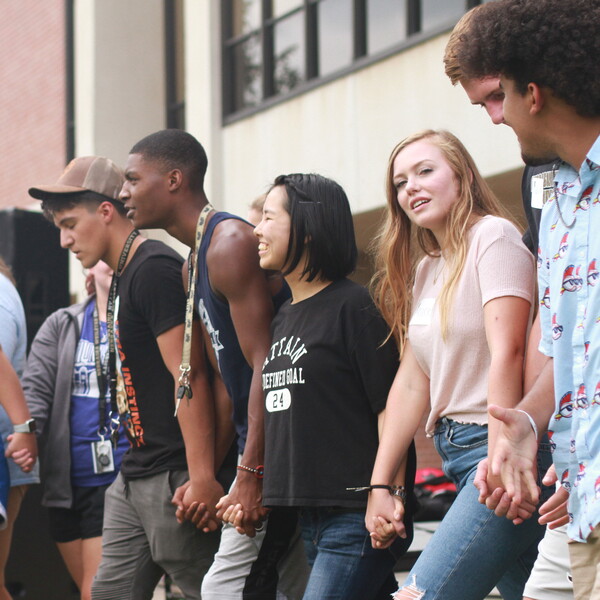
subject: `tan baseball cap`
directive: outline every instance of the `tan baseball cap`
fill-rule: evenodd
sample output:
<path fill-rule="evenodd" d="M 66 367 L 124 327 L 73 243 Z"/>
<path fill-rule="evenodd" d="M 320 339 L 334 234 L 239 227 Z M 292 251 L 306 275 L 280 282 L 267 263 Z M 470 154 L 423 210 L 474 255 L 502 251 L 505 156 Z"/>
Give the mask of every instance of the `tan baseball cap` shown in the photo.
<path fill-rule="evenodd" d="M 55 185 L 40 186 L 29 188 L 28 193 L 34 198 L 41 200 L 50 199 L 59 195 L 66 195 L 90 191 L 100 194 L 112 200 L 119 200 L 119 196 L 124 180 L 123 172 L 110 160 L 103 157 L 87 156 L 73 159 L 67 166 Z"/>

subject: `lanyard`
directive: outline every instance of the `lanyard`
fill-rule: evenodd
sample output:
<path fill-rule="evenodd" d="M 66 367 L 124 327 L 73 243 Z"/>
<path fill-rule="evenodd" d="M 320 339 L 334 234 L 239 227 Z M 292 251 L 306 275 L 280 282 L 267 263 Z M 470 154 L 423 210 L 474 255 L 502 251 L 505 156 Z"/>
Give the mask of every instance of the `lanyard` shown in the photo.
<path fill-rule="evenodd" d="M 107 378 L 108 365 L 102 363 L 101 356 L 101 347 L 100 324 L 97 303 L 98 302 L 94 301 L 93 318 L 93 339 L 94 351 L 95 369 L 97 378 L 99 394 L 98 402 L 99 416 L 98 435 L 103 439 L 107 430 L 106 425 L 106 394 L 108 386 L 108 376 Z M 118 429 L 118 418 L 116 423 L 112 420 L 112 410 L 108 416 L 111 420 L 110 434 L 112 438 L 114 426 Z"/>
<path fill-rule="evenodd" d="M 139 234 L 138 230 L 134 229 L 129 235 L 122 250 L 118 263 L 117 269 L 113 274 L 107 304 L 107 325 L 109 356 L 109 370 L 111 401 L 111 412 L 116 416 L 118 412 L 117 401 L 117 374 L 116 361 L 115 324 L 115 306 L 117 294 L 118 282 L 126 263 L 133 242 Z M 115 447 L 118 440 L 118 418 L 116 418 L 117 427 L 111 430 L 111 441 Z M 114 425 L 115 418 L 112 419 Z"/>
<path fill-rule="evenodd" d="M 190 363 L 192 334 L 193 310 L 195 297 L 197 257 L 204 233 L 208 215 L 214 208 L 208 202 L 201 212 L 197 222 L 194 249 L 190 251 L 188 258 L 188 295 L 186 304 L 185 323 L 181 363 L 179 368 L 180 372 L 178 383 L 176 407 L 175 410 L 175 416 L 177 416 L 179 405 L 182 398 L 186 396 L 188 400 L 192 398 L 192 390 L 189 378 L 191 367 Z"/>

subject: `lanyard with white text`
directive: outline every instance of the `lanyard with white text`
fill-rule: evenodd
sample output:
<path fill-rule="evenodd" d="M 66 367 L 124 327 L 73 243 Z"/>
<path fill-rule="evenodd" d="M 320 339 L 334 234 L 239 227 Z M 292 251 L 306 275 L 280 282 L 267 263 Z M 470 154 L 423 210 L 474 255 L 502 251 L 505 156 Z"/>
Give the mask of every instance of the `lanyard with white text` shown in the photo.
<path fill-rule="evenodd" d="M 180 372 L 178 383 L 177 398 L 175 412 L 176 417 L 181 399 L 186 396 L 188 400 L 192 398 L 192 390 L 189 378 L 191 368 L 190 363 L 192 334 L 193 312 L 196 282 L 196 278 L 195 267 L 197 267 L 198 254 L 202 240 L 209 212 L 214 210 L 211 204 L 208 202 L 201 212 L 197 222 L 194 249 L 190 251 L 188 259 L 188 295 L 186 305 L 184 337 L 183 342 L 181 363 L 179 368 Z"/>
<path fill-rule="evenodd" d="M 110 428 L 106 428 L 106 394 L 108 386 L 108 378 L 107 373 L 108 369 L 108 365 L 102 363 L 101 354 L 101 344 L 100 323 L 98 311 L 97 302 L 94 300 L 93 319 L 93 339 L 94 351 L 95 369 L 97 378 L 99 394 L 98 400 L 99 416 L 98 435 L 103 441 L 105 433 L 109 433 L 112 440 L 113 435 L 119 434 L 113 434 L 114 428 L 119 429 L 119 423 L 118 416 L 114 414 L 111 409 L 109 414 Z"/>
<path fill-rule="evenodd" d="M 115 306 L 117 294 L 118 282 L 126 263 L 133 242 L 139 234 L 139 230 L 133 230 L 129 235 L 126 241 L 120 256 L 117 269 L 113 274 L 107 304 L 107 325 L 109 356 L 109 367 L 111 402 L 111 411 L 116 416 L 118 412 L 117 401 L 117 377 L 116 354 L 115 331 Z M 111 430 L 111 440 L 115 448 L 118 441 L 118 427 Z"/>

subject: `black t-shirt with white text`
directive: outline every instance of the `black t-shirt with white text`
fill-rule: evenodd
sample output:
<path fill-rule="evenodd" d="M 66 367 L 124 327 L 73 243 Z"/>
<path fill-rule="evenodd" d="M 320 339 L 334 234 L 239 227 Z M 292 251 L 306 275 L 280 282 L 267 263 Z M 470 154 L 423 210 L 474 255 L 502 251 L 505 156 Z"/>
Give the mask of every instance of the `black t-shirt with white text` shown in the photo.
<path fill-rule="evenodd" d="M 397 349 L 391 339 L 384 343 L 389 331 L 366 289 L 344 278 L 331 284 L 313 296 L 295 304 L 286 302 L 275 317 L 272 326 L 273 342 L 263 367 L 262 377 L 265 401 L 265 470 L 263 484 L 264 506 L 323 506 L 365 509 L 368 493 L 345 491 L 349 487 L 369 485 L 378 445 L 377 418 L 385 406 L 389 390 L 398 367 Z M 414 451 L 407 479 L 414 479 Z"/>

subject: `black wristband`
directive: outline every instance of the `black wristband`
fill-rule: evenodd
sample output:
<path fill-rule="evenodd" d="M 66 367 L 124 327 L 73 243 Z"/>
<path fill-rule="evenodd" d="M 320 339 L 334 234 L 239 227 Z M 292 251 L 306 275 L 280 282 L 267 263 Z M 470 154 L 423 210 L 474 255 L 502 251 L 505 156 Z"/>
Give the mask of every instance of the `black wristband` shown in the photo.
<path fill-rule="evenodd" d="M 368 486 L 357 487 L 351 488 L 346 488 L 346 491 L 353 491 L 357 492 L 364 491 L 370 492 L 374 489 L 384 489 L 388 491 L 391 495 L 396 497 L 400 499 L 403 504 L 406 504 L 407 496 L 406 490 L 404 486 L 391 485 L 383 484 L 372 484 Z"/>

